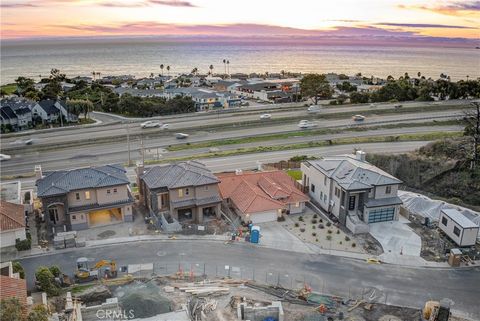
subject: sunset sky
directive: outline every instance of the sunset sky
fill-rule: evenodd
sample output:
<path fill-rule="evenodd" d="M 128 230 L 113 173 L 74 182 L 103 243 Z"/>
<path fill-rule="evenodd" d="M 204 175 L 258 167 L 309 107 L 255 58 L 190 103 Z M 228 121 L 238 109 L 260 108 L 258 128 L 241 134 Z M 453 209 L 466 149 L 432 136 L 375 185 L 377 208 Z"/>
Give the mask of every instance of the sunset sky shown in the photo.
<path fill-rule="evenodd" d="M 19 38 L 115 36 L 138 36 L 142 35 L 165 36 L 219 36 L 240 37 L 259 36 L 263 37 L 288 36 L 300 36 L 311 37 L 356 35 L 357 37 L 372 36 L 464 38 L 480 39 L 480 1 L 359 0 L 297 0 L 293 1 L 271 0 L 119 0 L 1 0 L 1 39 Z"/>

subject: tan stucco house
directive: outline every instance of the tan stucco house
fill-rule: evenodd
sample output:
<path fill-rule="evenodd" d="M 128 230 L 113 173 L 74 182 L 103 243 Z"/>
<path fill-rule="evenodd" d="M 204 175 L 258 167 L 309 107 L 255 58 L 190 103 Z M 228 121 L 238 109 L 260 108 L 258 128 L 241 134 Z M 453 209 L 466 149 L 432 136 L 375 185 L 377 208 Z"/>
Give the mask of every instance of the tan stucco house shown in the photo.
<path fill-rule="evenodd" d="M 37 189 L 37 195 L 41 200 L 46 223 L 52 233 L 68 230 L 79 230 L 101 225 L 133 220 L 132 207 L 134 200 L 131 193 L 125 169 L 120 165 L 106 165 L 106 166 L 82 168 L 70 170 L 64 170 L 49 172 L 43 175 L 40 165 L 35 168 L 37 179 L 36 183 Z"/>
<path fill-rule="evenodd" d="M 221 200 L 218 187 L 219 181 L 204 164 L 194 161 L 188 161 L 165 165 L 151 167 L 145 169 L 141 166 L 137 167 L 137 182 L 139 187 L 140 201 L 150 212 L 153 215 L 164 214 L 168 214 L 174 219 L 178 221 L 191 221 L 197 223 L 202 223 L 205 216 L 220 217 L 220 208 Z"/>

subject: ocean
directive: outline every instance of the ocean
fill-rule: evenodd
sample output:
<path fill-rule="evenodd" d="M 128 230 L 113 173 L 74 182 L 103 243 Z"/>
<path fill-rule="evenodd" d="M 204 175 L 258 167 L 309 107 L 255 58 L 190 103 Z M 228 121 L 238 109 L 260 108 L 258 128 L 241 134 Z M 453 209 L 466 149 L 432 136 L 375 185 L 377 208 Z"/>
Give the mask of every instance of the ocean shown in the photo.
<path fill-rule="evenodd" d="M 93 71 L 100 72 L 102 76 L 131 74 L 140 77 L 147 77 L 151 73 L 160 74 L 159 64 L 169 65 L 171 74 L 191 71 L 194 67 L 198 68 L 200 73 L 207 73 L 210 65 L 214 65 L 214 72 L 224 73 L 222 59 L 230 60 L 230 73 L 241 72 L 245 73 L 256 72 L 260 73 L 281 71 L 326 73 L 330 72 L 343 73 L 350 75 L 360 72 L 366 76 L 386 77 L 390 75 L 397 77 L 407 72 L 412 76 L 420 72 L 425 76 L 437 79 L 442 72 L 449 75 L 452 80 L 465 79 L 468 74 L 471 79 L 480 77 L 480 50 L 473 48 L 421 47 L 365 45 L 327 45 L 280 43 L 265 44 L 253 43 L 231 43 L 144 41 L 116 40 L 103 41 L 50 41 L 46 42 L 12 41 L 2 41 L 1 50 L 1 84 L 12 83 L 17 76 L 27 76 L 38 80 L 40 76 L 47 76 L 52 68 L 57 68 L 68 76 L 88 76 Z"/>

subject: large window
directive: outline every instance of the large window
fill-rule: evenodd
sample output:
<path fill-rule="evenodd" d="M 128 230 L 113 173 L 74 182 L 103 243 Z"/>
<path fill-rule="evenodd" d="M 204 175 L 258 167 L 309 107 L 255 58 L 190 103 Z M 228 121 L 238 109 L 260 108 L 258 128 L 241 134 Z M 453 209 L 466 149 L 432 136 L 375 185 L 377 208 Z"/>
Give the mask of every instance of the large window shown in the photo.
<path fill-rule="evenodd" d="M 90 200 L 91 197 L 90 192 L 91 191 L 85 191 L 85 199 Z"/>
<path fill-rule="evenodd" d="M 353 210 L 355 209 L 356 197 L 354 196 L 350 196 L 349 199 L 348 208 L 349 210 Z"/>
<path fill-rule="evenodd" d="M 446 225 L 447 227 L 448 221 L 446 217 L 442 217 L 442 223 L 445 227 Z"/>
<path fill-rule="evenodd" d="M 456 236 L 460 236 L 460 229 L 455 226 L 454 227 L 453 232 Z"/>
<path fill-rule="evenodd" d="M 368 223 L 374 223 L 379 222 L 390 221 L 394 219 L 395 210 L 394 206 L 389 208 L 375 209 L 369 211 Z"/>
<path fill-rule="evenodd" d="M 311 184 L 311 192 L 314 193 L 315 193 L 315 185 L 313 184 Z"/>

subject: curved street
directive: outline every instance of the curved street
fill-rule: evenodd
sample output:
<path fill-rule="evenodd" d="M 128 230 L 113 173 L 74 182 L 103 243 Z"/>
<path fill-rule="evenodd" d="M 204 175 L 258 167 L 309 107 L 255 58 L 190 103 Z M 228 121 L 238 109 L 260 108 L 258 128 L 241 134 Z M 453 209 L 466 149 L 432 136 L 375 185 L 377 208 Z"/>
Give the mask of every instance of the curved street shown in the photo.
<path fill-rule="evenodd" d="M 194 240 L 174 240 L 168 241 L 136 242 L 91 248 L 67 250 L 41 256 L 21 259 L 20 261 L 25 268 L 29 286 L 33 284 L 32 278 L 37 267 L 43 265 L 58 265 L 65 273 L 72 275 L 75 268 L 75 262 L 78 257 L 87 257 L 94 260 L 107 259 L 115 259 L 119 266 L 142 263 L 154 263 L 156 274 L 171 274 L 177 271 L 179 264 L 186 270 L 192 266 L 196 267 L 196 271 L 202 275 L 205 263 L 205 273 L 210 276 L 221 276 L 228 275 L 227 268 L 231 277 L 253 279 L 263 283 L 275 284 L 279 283 L 285 286 L 300 286 L 305 282 L 316 291 L 330 293 L 343 296 L 355 296 L 369 291 L 378 301 L 397 305 L 421 308 L 427 300 L 449 298 L 454 302 L 453 309 L 461 312 L 472 318 L 480 318 L 480 308 L 478 304 L 480 293 L 480 267 L 456 269 L 422 268 L 414 268 L 383 264 L 379 265 L 369 265 L 362 261 L 326 255 L 311 255 L 264 248 L 247 243 L 231 244 L 216 241 Z"/>

